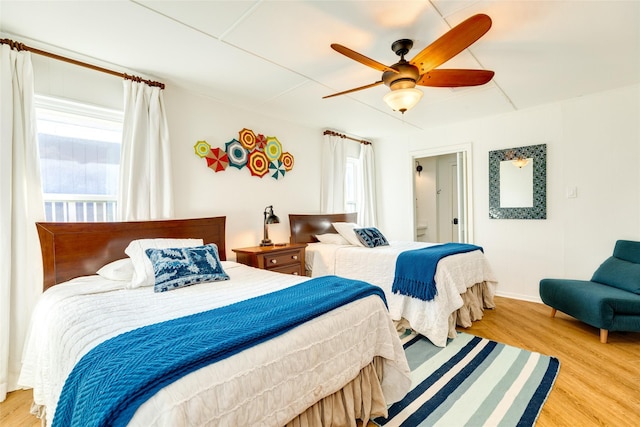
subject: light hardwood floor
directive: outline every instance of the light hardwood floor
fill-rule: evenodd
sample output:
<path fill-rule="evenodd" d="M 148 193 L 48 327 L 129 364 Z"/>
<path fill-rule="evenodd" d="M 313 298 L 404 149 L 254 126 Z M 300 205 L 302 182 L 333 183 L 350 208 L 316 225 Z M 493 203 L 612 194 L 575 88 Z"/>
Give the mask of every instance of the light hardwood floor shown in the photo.
<path fill-rule="evenodd" d="M 497 297 L 495 310 L 486 311 L 484 319 L 463 331 L 511 345 L 557 357 L 561 364 L 559 375 L 537 422 L 537 427 L 576 426 L 640 426 L 640 333 L 627 333 L 613 332 L 609 334 L 609 344 L 600 344 L 598 330 L 583 324 L 560 312 L 554 318 L 550 318 L 550 308 L 540 304 Z M 8 399 L 0 405 L 0 426 L 33 427 L 39 426 L 39 420 L 28 413 L 32 395 L 30 390 L 9 393 Z"/>
<path fill-rule="evenodd" d="M 8 393 L 7 399 L 4 402 L 0 403 L 0 426 L 5 427 L 39 427 L 41 424 L 39 419 L 30 414 L 30 407 L 32 399 L 32 390 L 19 390 Z"/>

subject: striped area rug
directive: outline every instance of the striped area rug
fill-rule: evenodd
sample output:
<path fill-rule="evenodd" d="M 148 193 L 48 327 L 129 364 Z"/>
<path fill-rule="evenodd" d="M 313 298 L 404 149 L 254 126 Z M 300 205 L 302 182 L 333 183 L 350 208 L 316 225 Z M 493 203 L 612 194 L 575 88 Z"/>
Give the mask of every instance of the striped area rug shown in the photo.
<path fill-rule="evenodd" d="M 559 370 L 559 362 L 557 358 L 546 356 L 460 332 L 456 339 L 450 341 L 445 348 L 435 347 L 427 338 L 407 332 L 402 339 L 412 375 L 412 389 L 404 399 L 389 407 L 389 417 L 373 420 L 378 426 L 533 426 L 551 389 Z"/>

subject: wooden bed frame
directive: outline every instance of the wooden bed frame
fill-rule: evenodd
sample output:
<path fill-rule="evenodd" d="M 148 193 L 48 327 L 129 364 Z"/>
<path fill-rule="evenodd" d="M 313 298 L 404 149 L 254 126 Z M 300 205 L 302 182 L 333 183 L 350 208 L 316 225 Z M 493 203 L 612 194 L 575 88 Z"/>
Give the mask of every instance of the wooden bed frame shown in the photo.
<path fill-rule="evenodd" d="M 332 225 L 333 222 L 346 222 L 357 223 L 357 213 L 339 213 L 337 214 L 289 214 L 290 232 L 290 243 L 311 243 L 318 242 L 314 235 L 330 233 L 338 233 Z"/>
<path fill-rule="evenodd" d="M 42 222 L 36 223 L 41 247 L 43 267 L 43 290 L 76 277 L 91 275 L 107 263 L 126 257 L 124 251 L 132 240 L 150 238 L 202 238 L 205 244 L 214 243 L 218 246 L 220 260 L 226 260 L 225 231 L 226 216 L 216 217 L 192 219 L 121 222 L 74 223 Z"/>

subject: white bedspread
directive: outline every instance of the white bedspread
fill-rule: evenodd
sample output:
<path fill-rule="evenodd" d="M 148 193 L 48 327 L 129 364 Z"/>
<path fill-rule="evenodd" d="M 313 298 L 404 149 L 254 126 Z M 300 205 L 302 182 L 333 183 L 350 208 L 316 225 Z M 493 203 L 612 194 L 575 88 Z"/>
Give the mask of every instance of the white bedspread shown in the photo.
<path fill-rule="evenodd" d="M 389 404 L 403 397 L 410 385 L 409 370 L 403 350 L 386 309 L 378 297 L 368 297 L 334 310 L 276 338 L 195 372 L 164 388 L 137 410 L 130 426 L 261 425 L 281 426 L 322 398 L 340 389 L 377 355 L 384 358 L 383 392 Z M 92 348 L 108 338 L 138 327 L 225 305 L 292 285 L 308 279 L 255 269 L 233 262 L 222 262 L 232 280 L 198 285 L 163 293 L 154 293 L 152 287 L 122 289 L 122 282 L 109 281 L 96 276 L 80 278 L 51 288 L 43 294 L 35 310 L 25 351 L 19 385 L 33 387 L 35 404 L 46 406 L 47 425 L 51 424 L 56 406 L 64 381 L 78 360 Z"/>
<path fill-rule="evenodd" d="M 448 335 L 450 314 L 462 307 L 463 301 L 460 295 L 475 284 L 486 281 L 490 291 L 495 293 L 496 279 L 484 254 L 480 250 L 445 257 L 438 263 L 435 276 L 437 295 L 432 301 L 425 301 L 392 292 L 396 260 L 401 252 L 434 245 L 433 243 L 392 241 L 389 245 L 373 248 L 317 243 L 312 243 L 307 246 L 307 253 L 312 261 L 312 276 L 317 277 L 331 274 L 364 281 L 380 286 L 385 292 L 389 306 L 389 310 L 393 320 L 406 319 L 416 331 L 430 339 L 435 345 L 445 347 Z"/>

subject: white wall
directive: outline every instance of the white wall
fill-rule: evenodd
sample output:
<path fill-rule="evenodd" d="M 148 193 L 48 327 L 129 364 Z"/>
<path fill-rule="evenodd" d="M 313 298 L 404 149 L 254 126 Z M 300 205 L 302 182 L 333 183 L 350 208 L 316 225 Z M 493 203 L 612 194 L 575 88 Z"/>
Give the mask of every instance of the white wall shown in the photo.
<path fill-rule="evenodd" d="M 273 242 L 289 242 L 288 214 L 293 213 L 318 213 L 320 208 L 320 161 L 322 130 L 307 128 L 234 109 L 203 97 L 174 88 L 166 87 L 165 96 L 172 148 L 174 181 L 175 213 L 178 218 L 227 215 L 227 247 L 230 260 L 236 257 L 229 249 L 238 247 L 255 246 L 262 240 L 262 224 L 264 207 L 273 204 L 275 213 L 282 223 L 269 226 L 269 236 Z M 283 146 L 283 150 L 292 153 L 295 161 L 293 169 L 278 181 L 268 176 L 261 178 L 251 176 L 248 169 L 227 168 L 224 172 L 215 172 L 206 166 L 206 161 L 195 154 L 193 146 L 199 140 L 205 140 L 213 147 L 224 147 L 225 143 L 234 138 L 238 139 L 238 133 L 243 127 L 268 136 L 276 136 Z"/>
<path fill-rule="evenodd" d="M 499 294 L 539 302 L 538 283 L 543 277 L 566 277 L 588 279 L 601 262 L 609 256 L 617 239 L 640 239 L 640 92 L 640 85 L 629 87 L 475 121 L 429 130 L 417 135 L 379 142 L 376 147 L 377 164 L 384 165 L 378 175 L 380 228 L 390 239 L 412 239 L 412 192 L 413 167 L 408 152 L 416 150 L 471 142 L 473 147 L 474 242 L 483 246 L 499 281 Z M 488 151 L 541 143 L 547 143 L 547 220 L 504 220 L 488 219 Z M 578 198 L 566 199 L 566 187 L 577 187 Z"/>
<path fill-rule="evenodd" d="M 263 236 L 263 210 L 272 204 L 282 223 L 269 226 L 269 235 L 273 242 L 285 242 L 289 240 L 288 213 L 318 213 L 320 208 L 320 150 L 323 139 L 322 130 L 307 128 L 283 121 L 278 121 L 231 107 L 186 91 L 166 82 L 164 95 L 171 142 L 175 206 L 175 217 L 180 218 L 226 215 L 227 258 L 235 259 L 232 248 L 258 245 Z M 194 146 L 198 140 L 205 140 L 213 147 L 224 147 L 224 143 L 238 137 L 238 132 L 244 128 L 252 129 L 256 133 L 277 137 L 285 150 L 294 155 L 294 168 L 278 181 L 268 176 L 261 178 L 251 176 L 248 169 L 229 168 L 223 172 L 216 173 L 207 167 L 206 161 L 195 154 Z M 123 86 L 121 78 L 32 54 L 35 91 L 39 94 L 75 100 L 109 108 L 123 110 Z"/>

